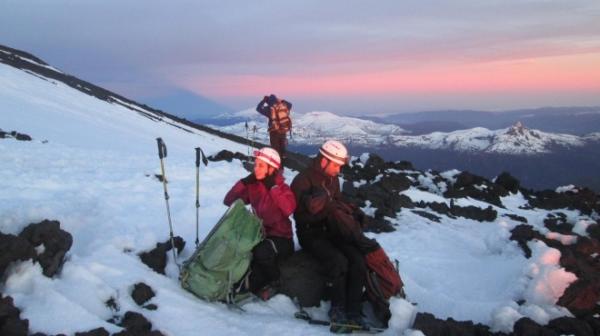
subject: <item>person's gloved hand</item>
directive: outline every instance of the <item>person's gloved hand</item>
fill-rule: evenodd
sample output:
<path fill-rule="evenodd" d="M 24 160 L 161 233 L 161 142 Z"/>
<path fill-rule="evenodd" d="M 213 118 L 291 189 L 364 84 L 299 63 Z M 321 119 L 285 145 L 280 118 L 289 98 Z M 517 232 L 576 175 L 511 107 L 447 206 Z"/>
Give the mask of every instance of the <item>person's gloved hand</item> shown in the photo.
<path fill-rule="evenodd" d="M 254 175 L 255 174 L 250 174 L 244 178 L 241 179 L 241 181 L 244 185 L 248 185 L 256 182 L 257 181 Z"/>
<path fill-rule="evenodd" d="M 308 195 L 303 199 L 309 212 L 313 215 L 319 213 L 325 215 L 329 212 L 330 208 L 335 202 L 332 201 L 332 199 L 326 189 L 317 187 L 314 187 Z"/>
<path fill-rule="evenodd" d="M 262 180 L 263 183 L 267 189 L 271 189 L 272 187 L 276 185 L 276 178 L 278 174 L 274 173 L 270 175 L 269 175 Z"/>

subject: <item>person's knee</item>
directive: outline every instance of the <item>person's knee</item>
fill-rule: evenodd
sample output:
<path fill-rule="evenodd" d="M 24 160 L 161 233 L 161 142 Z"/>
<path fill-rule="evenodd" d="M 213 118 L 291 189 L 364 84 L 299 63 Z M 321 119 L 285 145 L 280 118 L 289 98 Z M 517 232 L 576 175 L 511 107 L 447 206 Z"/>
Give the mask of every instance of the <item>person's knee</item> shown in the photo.
<path fill-rule="evenodd" d="M 253 260 L 260 262 L 268 262 L 273 260 L 276 258 L 276 254 L 270 242 L 266 240 L 255 246 L 252 252 L 253 256 Z"/>

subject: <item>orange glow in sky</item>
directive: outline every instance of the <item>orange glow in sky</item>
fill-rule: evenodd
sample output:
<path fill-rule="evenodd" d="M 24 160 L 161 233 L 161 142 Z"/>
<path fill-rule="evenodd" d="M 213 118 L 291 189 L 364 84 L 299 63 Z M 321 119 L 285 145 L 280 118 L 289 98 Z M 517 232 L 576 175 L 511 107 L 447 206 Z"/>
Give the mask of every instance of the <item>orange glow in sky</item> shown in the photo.
<path fill-rule="evenodd" d="M 343 73 L 324 75 L 305 74 L 301 73 L 283 76 L 224 76 L 178 79 L 179 84 L 192 90 L 215 97 L 246 96 L 259 96 L 274 90 L 288 96 L 338 96 L 407 94 L 416 93 L 437 93 L 456 94 L 516 92 L 592 92 L 597 91 L 600 95 L 600 52 L 576 55 L 462 64 L 434 64 L 427 68 L 415 69 L 396 69 L 385 72 L 357 72 L 350 74 Z"/>

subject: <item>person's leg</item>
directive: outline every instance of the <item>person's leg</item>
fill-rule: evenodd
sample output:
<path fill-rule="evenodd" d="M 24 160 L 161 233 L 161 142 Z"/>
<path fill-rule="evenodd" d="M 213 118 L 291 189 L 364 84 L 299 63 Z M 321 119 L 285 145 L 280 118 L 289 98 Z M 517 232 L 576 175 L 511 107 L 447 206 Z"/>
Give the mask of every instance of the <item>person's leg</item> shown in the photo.
<path fill-rule="evenodd" d="M 316 238 L 312 239 L 301 240 L 301 244 L 304 249 L 318 260 L 321 265 L 327 280 L 326 285 L 330 291 L 331 299 L 331 304 L 332 310 L 341 309 L 345 313 L 346 299 L 346 275 L 348 268 L 348 262 L 345 256 L 327 239 Z"/>
<path fill-rule="evenodd" d="M 270 238 L 274 243 L 278 251 L 277 256 L 277 261 L 280 263 L 289 257 L 294 253 L 294 243 L 292 238 L 270 237 Z"/>
<path fill-rule="evenodd" d="M 346 311 L 349 317 L 353 317 L 360 316 L 361 310 L 361 304 L 363 292 L 363 289 L 366 283 L 366 266 L 363 255 L 358 248 L 351 244 L 338 244 L 336 246 L 344 255 L 348 261 L 348 268 L 346 276 Z"/>
<path fill-rule="evenodd" d="M 271 147 L 277 151 L 280 156 L 281 162 L 284 162 L 286 151 L 286 145 L 287 143 L 286 134 L 282 134 L 278 132 L 274 131 L 269 133 L 270 137 L 270 143 Z"/>
<path fill-rule="evenodd" d="M 251 264 L 250 285 L 250 291 L 255 293 L 263 287 L 269 282 L 272 275 L 272 265 L 276 263 L 276 253 L 271 242 L 267 240 L 263 240 L 253 248 L 252 252 L 253 256 Z"/>
<path fill-rule="evenodd" d="M 270 146 L 274 149 L 279 153 L 280 153 L 280 148 L 279 133 L 275 131 L 271 131 L 270 133 L 269 131 L 270 141 Z"/>
<path fill-rule="evenodd" d="M 275 282 L 280 280 L 280 272 L 279 263 L 289 257 L 294 251 L 293 239 L 278 237 L 267 237 L 264 241 L 270 245 L 270 249 L 266 250 L 257 262 L 260 263 L 262 269 L 266 278 L 267 282 Z M 272 252 L 274 253 L 267 253 Z"/>

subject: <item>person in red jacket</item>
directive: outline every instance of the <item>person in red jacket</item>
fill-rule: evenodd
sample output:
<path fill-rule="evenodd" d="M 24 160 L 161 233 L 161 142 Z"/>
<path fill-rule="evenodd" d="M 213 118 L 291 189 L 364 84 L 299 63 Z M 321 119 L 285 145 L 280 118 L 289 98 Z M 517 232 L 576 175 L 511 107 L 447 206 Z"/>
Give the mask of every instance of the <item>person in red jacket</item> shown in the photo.
<path fill-rule="evenodd" d="M 294 211 L 296 207 L 295 197 L 290 188 L 285 182 L 280 170 L 281 162 L 279 154 L 273 149 L 268 146 L 255 152 L 255 162 L 253 172 L 247 176 L 238 181 L 226 195 L 223 203 L 229 207 L 237 198 L 243 200 L 245 204 L 250 204 L 254 212 L 262 221 L 265 239 L 254 247 L 249 276 L 245 277 L 243 284 L 244 289 L 248 290 L 266 300 L 276 292 L 279 285 L 280 272 L 278 264 L 294 252 L 294 247 L 292 227 L 289 217 Z"/>

